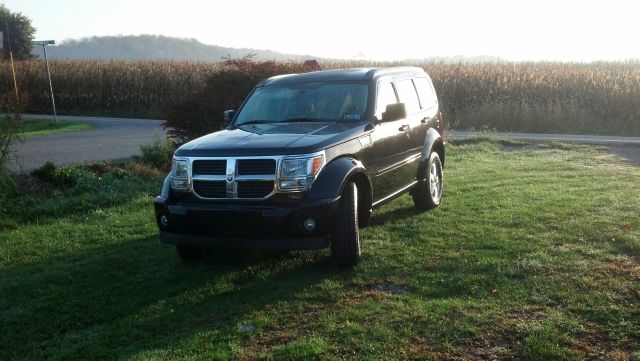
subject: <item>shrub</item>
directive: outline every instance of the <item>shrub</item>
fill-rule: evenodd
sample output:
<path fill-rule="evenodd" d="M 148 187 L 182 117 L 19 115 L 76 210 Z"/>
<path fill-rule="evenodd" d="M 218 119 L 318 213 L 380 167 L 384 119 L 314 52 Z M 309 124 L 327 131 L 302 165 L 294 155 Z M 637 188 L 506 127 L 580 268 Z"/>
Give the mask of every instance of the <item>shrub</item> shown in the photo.
<path fill-rule="evenodd" d="M 141 160 L 143 163 L 165 171 L 170 168 L 171 162 L 175 149 L 175 147 L 172 141 L 168 139 L 162 139 L 157 135 L 153 143 L 148 145 L 141 145 L 140 147 L 142 154 Z"/>
<path fill-rule="evenodd" d="M 128 167 L 129 171 L 135 176 L 145 180 L 153 179 L 158 177 L 162 174 L 158 169 L 146 164 L 140 163 L 134 162 L 136 163 L 131 163 Z"/>
<path fill-rule="evenodd" d="M 57 167 L 54 163 L 48 162 L 41 167 L 31 172 L 31 175 L 51 184 L 56 186 L 69 188 L 74 187 L 79 184 L 85 184 L 98 177 L 86 168 L 80 165 L 75 165 L 63 167 Z"/>
<path fill-rule="evenodd" d="M 44 165 L 37 169 L 32 171 L 31 175 L 36 177 L 44 181 L 54 184 L 55 182 L 57 169 L 56 165 L 51 162 L 46 162 Z"/>

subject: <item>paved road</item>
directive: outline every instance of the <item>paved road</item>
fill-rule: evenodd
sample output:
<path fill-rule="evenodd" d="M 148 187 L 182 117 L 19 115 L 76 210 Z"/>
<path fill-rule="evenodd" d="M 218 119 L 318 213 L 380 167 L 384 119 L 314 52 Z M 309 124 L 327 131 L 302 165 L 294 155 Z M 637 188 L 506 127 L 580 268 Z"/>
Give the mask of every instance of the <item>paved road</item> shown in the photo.
<path fill-rule="evenodd" d="M 48 161 L 61 165 L 104 160 L 127 158 L 140 153 L 139 146 L 153 141 L 157 135 L 164 135 L 160 120 L 116 118 L 61 116 L 60 119 L 87 121 L 95 124 L 95 129 L 88 131 L 66 133 L 26 138 L 24 143 L 13 146 L 17 155 L 17 160 L 10 164 L 10 169 L 14 171 L 29 171 L 39 167 Z M 446 136 L 455 138 L 474 137 L 492 137 L 509 139 L 574 142 L 610 145 L 612 150 L 617 149 L 632 154 L 634 159 L 638 159 L 639 149 L 622 149 L 628 146 L 640 146 L 640 137 L 599 136 L 554 134 L 449 131 Z M 37 115 L 25 115 L 24 118 L 52 118 L 51 116 Z"/>
<path fill-rule="evenodd" d="M 453 130 L 447 132 L 446 135 L 455 138 L 482 137 L 487 137 L 507 139 L 526 140 L 554 141 L 573 142 L 592 144 L 630 145 L 640 145 L 640 137 L 601 136 L 585 135 L 550 134 L 524 133 L 510 133 L 488 132 L 477 132 L 457 131 Z"/>
<path fill-rule="evenodd" d="M 583 135 L 549 134 L 525 133 L 508 133 L 486 132 L 478 132 L 454 131 L 447 132 L 447 137 L 456 138 L 463 138 L 484 137 L 505 139 L 526 140 L 572 142 L 588 144 L 597 144 L 606 146 L 610 152 L 614 153 L 633 165 L 640 166 L 640 137 L 601 136 Z"/>
<path fill-rule="evenodd" d="M 37 168 L 49 161 L 62 165 L 103 160 L 118 159 L 126 158 L 140 154 L 140 145 L 151 143 L 158 134 L 164 136 L 164 131 L 160 125 L 162 121 L 158 120 L 68 116 L 60 116 L 59 119 L 64 119 L 90 122 L 96 126 L 94 130 L 64 133 L 24 138 L 24 142 L 15 145 L 16 158 L 9 166 L 10 170 L 27 172 Z M 53 117 L 41 115 L 25 115 L 24 119 L 40 119 Z"/>

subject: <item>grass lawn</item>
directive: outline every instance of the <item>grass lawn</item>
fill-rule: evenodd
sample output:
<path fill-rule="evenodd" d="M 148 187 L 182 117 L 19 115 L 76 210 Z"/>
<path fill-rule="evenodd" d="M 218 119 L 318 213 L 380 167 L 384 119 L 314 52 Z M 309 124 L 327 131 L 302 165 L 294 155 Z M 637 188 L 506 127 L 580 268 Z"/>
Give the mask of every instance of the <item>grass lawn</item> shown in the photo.
<path fill-rule="evenodd" d="M 25 137 L 67 132 L 80 131 L 93 129 L 94 125 L 88 122 L 64 120 L 59 120 L 55 123 L 54 120 L 44 119 L 23 119 L 18 126 L 18 134 Z"/>
<path fill-rule="evenodd" d="M 353 270 L 332 266 L 327 251 L 272 255 L 256 252 L 241 257 L 213 256 L 198 264 L 183 264 L 173 248 L 159 243 L 152 212 L 152 197 L 137 188 L 118 205 L 42 218 L 0 232 L 0 359 L 58 360 L 85 359 L 165 360 L 170 359 L 468 359 L 524 359 L 537 360 L 600 358 L 616 360 L 640 358 L 640 168 L 623 163 L 618 157 L 596 147 L 540 144 L 523 148 L 492 141 L 475 140 L 448 145 L 445 198 L 439 210 L 416 214 L 407 195 L 374 212 L 371 226 L 362 231 L 363 259 Z M 149 185 L 160 187 L 158 178 Z"/>

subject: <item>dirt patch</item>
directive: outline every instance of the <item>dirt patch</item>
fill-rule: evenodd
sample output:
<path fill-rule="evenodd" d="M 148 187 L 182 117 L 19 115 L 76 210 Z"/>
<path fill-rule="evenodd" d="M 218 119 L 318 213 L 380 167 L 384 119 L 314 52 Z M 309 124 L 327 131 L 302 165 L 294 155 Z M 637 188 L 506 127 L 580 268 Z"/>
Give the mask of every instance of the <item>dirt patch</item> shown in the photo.
<path fill-rule="evenodd" d="M 640 146 L 634 145 L 614 145 L 608 146 L 609 152 L 616 154 L 622 158 L 627 162 L 636 166 L 640 166 Z"/>

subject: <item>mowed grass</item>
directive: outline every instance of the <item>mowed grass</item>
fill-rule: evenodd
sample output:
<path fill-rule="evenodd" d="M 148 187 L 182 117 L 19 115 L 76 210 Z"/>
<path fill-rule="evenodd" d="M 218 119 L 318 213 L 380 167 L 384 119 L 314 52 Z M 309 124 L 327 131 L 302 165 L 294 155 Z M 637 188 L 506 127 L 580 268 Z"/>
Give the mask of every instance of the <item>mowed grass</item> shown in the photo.
<path fill-rule="evenodd" d="M 93 129 L 94 125 L 90 123 L 86 122 L 66 120 L 60 120 L 56 121 L 47 119 L 23 119 L 19 124 L 17 133 L 21 136 L 26 137 L 59 133 L 81 131 Z"/>
<path fill-rule="evenodd" d="M 363 260 L 355 269 L 333 267 L 327 251 L 284 254 L 251 253 L 243 256 L 212 256 L 197 264 L 183 264 L 172 247 L 160 244 L 153 220 L 151 196 L 139 196 L 122 205 L 27 225 L 0 233 L 0 359 L 128 359 L 132 360 L 209 359 L 506 359 L 510 358 L 535 360 L 601 358 L 622 359 L 640 356 L 640 170 L 600 148 L 560 145 L 521 148 L 512 144 L 508 153 L 499 142 L 476 140 L 448 145 L 445 199 L 439 210 L 416 214 L 407 195 L 375 211 L 371 226 L 362 231 Z"/>

